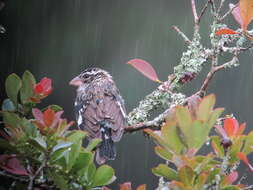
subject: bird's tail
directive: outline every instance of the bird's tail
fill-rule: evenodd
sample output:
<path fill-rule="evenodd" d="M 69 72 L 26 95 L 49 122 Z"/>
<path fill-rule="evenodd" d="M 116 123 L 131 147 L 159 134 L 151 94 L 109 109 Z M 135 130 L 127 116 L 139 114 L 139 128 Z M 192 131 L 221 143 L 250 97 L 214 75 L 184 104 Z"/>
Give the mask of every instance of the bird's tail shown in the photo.
<path fill-rule="evenodd" d="M 100 125 L 102 126 L 100 130 L 101 130 L 102 136 L 102 141 L 97 151 L 96 160 L 98 164 L 102 164 L 108 160 L 114 160 L 116 156 L 116 149 L 113 141 L 111 137 L 111 130 L 113 129 L 109 128 L 106 124 L 104 125 Z"/>

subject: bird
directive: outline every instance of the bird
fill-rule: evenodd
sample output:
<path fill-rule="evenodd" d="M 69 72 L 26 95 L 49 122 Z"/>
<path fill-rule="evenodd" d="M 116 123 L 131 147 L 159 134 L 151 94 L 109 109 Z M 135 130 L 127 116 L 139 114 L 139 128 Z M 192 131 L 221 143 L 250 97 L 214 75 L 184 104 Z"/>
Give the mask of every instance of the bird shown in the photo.
<path fill-rule="evenodd" d="M 118 89 L 111 75 L 106 71 L 102 69 L 93 67 L 95 68 L 87 68 L 77 76 L 68 83 L 73 86 L 77 87 L 76 94 L 76 98 L 74 104 L 74 110 L 78 127 L 81 130 L 87 131 L 88 133 L 89 140 L 96 138 L 102 139 L 100 143 L 96 150 L 96 161 L 98 164 L 102 164 L 109 160 L 114 160 L 116 157 L 116 153 L 115 142 L 119 142 L 122 137 L 126 123 L 126 111 L 124 101 L 120 94 Z"/>

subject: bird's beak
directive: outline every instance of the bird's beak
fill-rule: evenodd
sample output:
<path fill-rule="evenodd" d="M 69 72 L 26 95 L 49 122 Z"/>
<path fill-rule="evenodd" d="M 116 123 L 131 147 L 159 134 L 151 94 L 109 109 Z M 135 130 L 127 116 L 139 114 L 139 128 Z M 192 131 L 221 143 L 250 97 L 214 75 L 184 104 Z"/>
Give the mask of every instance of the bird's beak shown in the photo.
<path fill-rule="evenodd" d="M 76 86 L 80 86 L 82 84 L 82 80 L 78 77 L 76 77 L 72 79 L 69 83 L 69 85 Z"/>

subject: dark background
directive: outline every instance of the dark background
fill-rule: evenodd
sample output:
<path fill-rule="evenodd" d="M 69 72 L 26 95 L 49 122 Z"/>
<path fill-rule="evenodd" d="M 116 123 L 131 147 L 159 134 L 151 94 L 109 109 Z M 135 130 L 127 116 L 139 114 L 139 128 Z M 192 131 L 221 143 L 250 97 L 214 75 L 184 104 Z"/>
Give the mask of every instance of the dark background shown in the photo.
<path fill-rule="evenodd" d="M 180 36 L 170 28 L 175 24 L 191 38 L 193 25 L 190 1 L 180 0 L 176 1 L 166 0 L 39 0 L 8 0 L 5 7 L 0 13 L 0 22 L 8 31 L 4 34 L 0 34 L 0 89 L 1 103 L 5 96 L 4 89 L 4 80 L 10 73 L 14 72 L 20 75 L 27 69 L 34 73 L 38 81 L 45 76 L 53 79 L 54 93 L 42 102 L 42 106 L 53 103 L 61 105 L 65 110 L 65 116 L 70 120 L 74 120 L 73 105 L 76 90 L 68 85 L 69 81 L 87 67 L 100 67 L 109 71 L 113 76 L 122 95 L 125 99 L 127 110 L 131 111 L 145 95 L 151 92 L 157 85 L 140 74 L 125 63 L 129 60 L 136 57 L 144 59 L 151 63 L 157 71 L 161 80 L 166 80 L 168 74 L 173 71 L 173 67 L 179 63 L 182 53 L 187 48 Z M 240 122 L 247 121 L 248 131 L 253 125 L 252 108 L 253 74 L 252 54 L 245 53 L 240 57 L 241 67 L 220 72 L 216 75 L 210 86 L 209 92 L 217 94 L 217 106 L 226 108 L 226 113 L 233 112 Z M 159 180 L 151 174 L 150 169 L 158 164 L 161 160 L 153 153 L 153 143 L 139 132 L 135 134 L 125 135 L 121 142 L 117 144 L 118 156 L 116 160 L 110 163 L 116 170 L 117 180 L 115 184 L 127 181 L 132 181 L 134 187 L 144 183 L 148 184 L 148 189 L 155 189 Z M 204 44 L 209 45 L 208 41 L 210 18 L 207 14 L 201 22 L 201 32 Z M 198 90 L 205 73 L 182 90 L 188 95 Z M 234 29 L 238 26 L 232 18 L 225 21 Z M 220 62 L 228 61 L 230 57 L 224 57 Z M 199 5 L 205 2 L 201 0 L 195 0 Z"/>

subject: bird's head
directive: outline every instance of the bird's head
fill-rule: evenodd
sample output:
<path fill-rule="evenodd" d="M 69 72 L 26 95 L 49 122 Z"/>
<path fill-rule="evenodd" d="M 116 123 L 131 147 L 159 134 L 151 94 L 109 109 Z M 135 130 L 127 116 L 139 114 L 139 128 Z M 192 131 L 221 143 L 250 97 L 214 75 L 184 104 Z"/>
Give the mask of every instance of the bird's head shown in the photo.
<path fill-rule="evenodd" d="M 80 86 L 88 84 L 94 81 L 95 80 L 102 78 L 107 78 L 111 79 L 111 78 L 110 74 L 106 71 L 99 68 L 89 68 L 87 69 L 86 69 L 80 74 L 76 77 L 72 79 L 69 83 L 70 85 L 79 87 Z"/>

